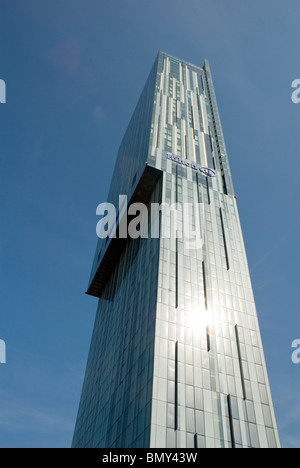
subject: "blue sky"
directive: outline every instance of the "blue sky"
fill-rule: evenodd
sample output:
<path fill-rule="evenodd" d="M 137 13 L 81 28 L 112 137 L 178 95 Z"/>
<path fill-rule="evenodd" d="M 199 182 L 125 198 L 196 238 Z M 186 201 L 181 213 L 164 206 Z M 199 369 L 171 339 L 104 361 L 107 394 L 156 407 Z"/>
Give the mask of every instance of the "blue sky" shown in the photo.
<path fill-rule="evenodd" d="M 300 447 L 300 365 L 291 363 L 292 341 L 300 338 L 299 301 L 299 141 L 300 105 L 291 102 L 291 82 L 300 76 L 299 51 L 299 1 L 217 0 L 50 0 L 0 0 L 0 79 L 6 80 L 7 104 L 0 104 L 0 196 L 1 218 L 0 241 L 0 339 L 6 340 L 7 364 L 0 366 L 0 447 L 70 447 L 97 305 L 97 300 L 85 295 L 96 242 L 96 206 L 106 200 L 118 146 L 159 49 L 201 66 L 206 57 L 210 61 L 238 202 L 281 439 L 284 447 Z"/>

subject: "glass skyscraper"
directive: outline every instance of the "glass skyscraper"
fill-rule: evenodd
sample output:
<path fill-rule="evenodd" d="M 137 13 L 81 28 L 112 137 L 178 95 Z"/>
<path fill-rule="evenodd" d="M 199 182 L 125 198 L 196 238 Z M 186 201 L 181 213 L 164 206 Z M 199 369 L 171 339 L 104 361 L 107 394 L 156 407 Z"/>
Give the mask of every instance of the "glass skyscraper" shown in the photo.
<path fill-rule="evenodd" d="M 257 316 L 234 190 L 210 69 L 208 61 L 201 68 L 160 51 L 120 146 L 109 194 L 108 201 L 118 208 L 113 238 L 99 239 L 87 293 L 100 298 L 73 440 L 73 447 L 134 448 L 276 448 L 280 445 Z M 135 239 L 121 235 L 131 218 L 126 216 L 127 208 L 138 201 L 150 208 L 154 203 L 181 206 L 188 204 L 197 208 L 200 220 L 197 224 L 195 215 L 191 217 L 191 227 L 201 232 L 201 243 L 193 246 L 185 236 L 163 236 L 162 231 L 170 229 L 172 213 L 161 210 L 159 220 L 159 236 L 140 236 Z M 127 195 L 127 204 L 119 207 L 120 195 Z"/>

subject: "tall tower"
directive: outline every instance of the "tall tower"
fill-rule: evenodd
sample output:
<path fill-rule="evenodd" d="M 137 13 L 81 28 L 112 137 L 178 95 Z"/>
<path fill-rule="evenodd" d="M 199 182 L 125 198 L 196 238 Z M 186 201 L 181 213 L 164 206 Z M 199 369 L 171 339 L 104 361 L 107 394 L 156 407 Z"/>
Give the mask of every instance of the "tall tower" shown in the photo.
<path fill-rule="evenodd" d="M 141 448 L 276 448 L 280 445 L 244 244 L 228 159 L 209 64 L 206 60 L 202 69 L 163 52 L 159 52 L 119 149 L 108 201 L 118 208 L 115 223 L 109 237 L 98 242 L 87 294 L 99 297 L 99 302 L 73 441 L 73 447 Z M 135 239 L 121 235 L 131 219 L 126 210 L 135 202 L 144 203 L 149 209 L 155 204 L 196 207 L 191 224 L 201 241 L 194 244 L 186 237 L 162 235 L 174 221 L 170 212 L 161 210 L 159 220 L 159 236 L 141 236 Z"/>

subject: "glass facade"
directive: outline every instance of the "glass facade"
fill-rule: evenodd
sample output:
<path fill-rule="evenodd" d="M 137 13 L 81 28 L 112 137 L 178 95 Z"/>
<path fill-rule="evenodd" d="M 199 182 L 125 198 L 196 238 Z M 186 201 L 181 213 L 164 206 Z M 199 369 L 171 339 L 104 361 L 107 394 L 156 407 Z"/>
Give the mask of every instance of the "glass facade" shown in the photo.
<path fill-rule="evenodd" d="M 117 244 L 117 239 L 99 240 L 91 275 L 88 293 L 100 298 L 73 441 L 73 447 L 216 448 L 276 448 L 280 445 L 249 272 L 225 144 L 209 66 L 206 60 L 202 69 L 160 51 L 153 67 L 120 147 L 108 201 L 118 206 L 118 194 L 126 194 L 130 201 L 142 201 L 150 207 L 151 203 L 188 203 L 200 209 L 201 248 L 192 248 L 185 238 L 138 238 Z M 162 212 L 160 219 L 161 234 L 169 229 L 172 221 L 169 213 Z M 192 218 L 190 227 L 195 229 L 197 223 Z"/>

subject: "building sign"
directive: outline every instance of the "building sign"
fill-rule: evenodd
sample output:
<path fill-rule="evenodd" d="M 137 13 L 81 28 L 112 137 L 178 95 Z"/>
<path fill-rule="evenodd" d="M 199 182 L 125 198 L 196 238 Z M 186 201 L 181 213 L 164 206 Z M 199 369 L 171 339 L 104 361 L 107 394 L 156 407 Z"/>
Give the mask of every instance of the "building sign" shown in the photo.
<path fill-rule="evenodd" d="M 169 153 L 167 153 L 167 159 L 169 159 L 178 164 L 181 164 L 191 168 L 198 171 L 198 170 L 204 174 L 209 177 L 216 177 L 216 172 L 212 169 L 205 167 L 201 167 L 184 159 L 182 159 L 173 155 Z"/>
<path fill-rule="evenodd" d="M 216 175 L 215 171 L 209 168 L 204 167 L 200 167 L 199 170 L 204 174 L 210 177 L 215 177 Z"/>

